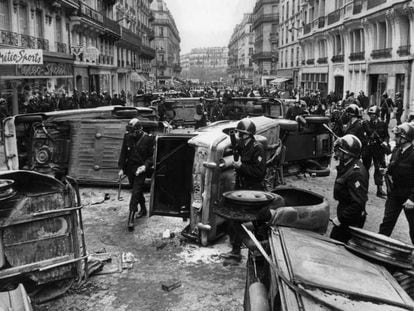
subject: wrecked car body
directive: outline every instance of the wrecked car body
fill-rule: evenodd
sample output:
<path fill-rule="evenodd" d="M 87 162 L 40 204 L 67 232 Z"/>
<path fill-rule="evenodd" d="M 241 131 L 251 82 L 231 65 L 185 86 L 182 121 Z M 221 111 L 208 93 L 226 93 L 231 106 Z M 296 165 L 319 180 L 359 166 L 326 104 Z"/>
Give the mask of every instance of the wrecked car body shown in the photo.
<path fill-rule="evenodd" d="M 219 121 L 194 133 L 186 134 L 170 134 L 157 136 L 154 157 L 154 171 L 151 188 L 150 215 L 157 215 L 179 217 L 190 220 L 190 225 L 183 231 L 184 235 L 205 245 L 221 236 L 224 232 L 225 220 L 215 215 L 212 209 L 219 203 L 222 193 L 234 189 L 235 181 L 235 172 L 231 165 L 233 157 L 233 152 L 230 137 L 222 131 L 236 128 L 237 122 L 233 121 Z M 251 118 L 256 126 L 256 139 L 264 144 L 267 155 L 267 165 L 266 184 L 272 189 L 279 181 L 281 143 L 279 137 L 280 128 L 275 120 L 264 117 Z"/>
<path fill-rule="evenodd" d="M 50 176 L 31 171 L 7 171 L 0 174 L 0 229 L 1 233 L 0 248 L 0 290 L 17 282 L 25 283 L 30 280 L 36 285 L 40 285 L 66 279 L 82 278 L 85 274 L 86 260 L 86 248 L 83 231 L 80 197 L 76 184 L 72 185 L 68 180 L 60 181 Z"/>
<path fill-rule="evenodd" d="M 60 176 L 69 175 L 76 179 L 83 184 L 116 185 L 118 168 L 117 163 L 121 147 L 126 125 L 130 119 L 136 117 L 140 119 L 146 132 L 154 135 L 167 132 L 169 128 L 167 124 L 158 121 L 155 112 L 151 108 L 138 107 L 106 106 L 97 108 L 69 110 L 52 112 L 17 115 L 5 119 L 3 123 L 4 127 L 4 135 L 3 139 L 7 166 L 9 170 L 32 170 L 47 174 Z"/>

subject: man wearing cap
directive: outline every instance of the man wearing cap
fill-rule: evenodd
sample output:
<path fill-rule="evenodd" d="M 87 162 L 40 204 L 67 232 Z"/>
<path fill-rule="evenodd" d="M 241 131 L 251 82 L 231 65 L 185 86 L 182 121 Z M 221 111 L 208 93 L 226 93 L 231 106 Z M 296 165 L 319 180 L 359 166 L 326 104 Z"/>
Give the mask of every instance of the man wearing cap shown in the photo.
<path fill-rule="evenodd" d="M 134 228 L 134 220 L 135 214 L 138 210 L 138 203 L 140 206 L 140 210 L 137 216 L 137 218 L 145 216 L 147 213 L 143 191 L 146 176 L 153 163 L 153 158 L 154 138 L 143 131 L 143 127 L 139 119 L 134 118 L 129 121 L 127 127 L 127 131 L 124 136 L 120 155 L 118 163 L 120 170 L 118 174 L 120 179 L 125 175 L 127 176 L 132 189 L 131 197 L 129 205 L 128 230 L 132 231 Z"/>
<path fill-rule="evenodd" d="M 390 237 L 400 214 L 403 209 L 409 225 L 409 232 L 411 241 L 414 245 L 414 149 L 413 145 L 414 135 L 414 126 L 409 123 L 404 123 L 394 128 L 395 140 L 396 146 L 393 151 L 390 162 L 387 169 L 386 178 L 388 178 L 387 190 L 388 196 L 385 205 L 383 220 L 380 226 L 379 233 Z"/>
<path fill-rule="evenodd" d="M 235 130 L 236 130 L 238 141 L 237 147 L 234 151 L 239 155 L 239 159 L 233 161 L 232 165 L 236 172 L 236 181 L 235 190 L 256 190 L 263 191 L 264 187 L 263 183 L 266 172 L 266 156 L 264 148 L 255 138 L 256 128 L 254 123 L 250 119 L 246 118 L 239 121 Z M 223 256 L 225 259 L 222 265 L 237 265 L 241 260 L 241 248 L 244 232 L 241 226 L 242 221 L 233 220 L 229 220 L 229 231 L 230 241 L 232 245 L 232 251 L 229 253 Z"/>
<path fill-rule="evenodd" d="M 362 147 L 360 140 L 355 135 L 349 134 L 335 140 L 334 148 L 335 156 L 339 161 L 337 168 L 337 175 L 334 186 L 334 199 L 338 201 L 337 210 L 337 216 L 333 220 L 334 225 L 330 235 L 330 237 L 339 241 L 346 243 L 351 237 L 347 227 L 352 226 L 362 228 L 365 222 L 366 216 L 365 206 L 368 199 L 367 193 L 368 193 L 369 176 L 367 171 L 361 161 L 360 158 Z"/>

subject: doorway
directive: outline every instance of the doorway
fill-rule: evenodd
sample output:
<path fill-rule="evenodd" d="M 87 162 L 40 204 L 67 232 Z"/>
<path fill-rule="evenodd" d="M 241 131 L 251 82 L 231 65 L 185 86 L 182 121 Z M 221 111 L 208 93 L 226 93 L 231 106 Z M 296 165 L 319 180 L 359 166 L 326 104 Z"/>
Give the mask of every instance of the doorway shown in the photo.
<path fill-rule="evenodd" d="M 375 105 L 380 105 L 381 101 L 381 95 L 385 92 L 386 88 L 387 80 L 387 75 L 385 74 L 382 74 L 378 75 L 370 75 L 369 78 L 369 90 L 370 106 Z"/>
<path fill-rule="evenodd" d="M 342 76 L 336 76 L 335 79 L 335 86 L 334 91 L 335 89 L 335 94 L 341 98 L 341 99 L 343 98 L 344 90 L 344 77 Z"/>

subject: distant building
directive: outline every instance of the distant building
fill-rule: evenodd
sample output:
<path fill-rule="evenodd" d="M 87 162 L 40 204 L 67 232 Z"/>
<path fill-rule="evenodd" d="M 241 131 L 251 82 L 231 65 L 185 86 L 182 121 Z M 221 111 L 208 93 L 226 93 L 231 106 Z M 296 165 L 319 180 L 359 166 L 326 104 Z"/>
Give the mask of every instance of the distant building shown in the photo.
<path fill-rule="evenodd" d="M 279 42 L 278 46 L 279 54 L 277 73 L 276 81 L 280 81 L 279 83 L 287 88 L 290 87 L 297 87 L 299 84 L 299 69 L 301 65 L 301 47 L 298 39 L 302 29 L 301 20 L 302 22 L 302 8 L 300 0 L 280 0 L 279 9 L 279 27 L 278 31 L 273 32 L 270 34 L 271 38 Z"/>
<path fill-rule="evenodd" d="M 191 52 L 182 56 L 186 59 L 186 66 L 182 73 L 181 77 L 187 79 L 198 79 L 202 82 L 208 82 L 216 80 L 221 80 L 227 76 L 228 51 L 228 47 L 208 47 L 204 48 L 195 48 L 191 50 Z"/>
<path fill-rule="evenodd" d="M 234 29 L 228 46 L 229 51 L 227 72 L 230 78 L 230 82 L 235 85 L 249 85 L 253 84 L 253 66 L 252 57 L 254 49 L 254 33 L 252 30 L 252 14 L 244 14 L 243 18 L 240 24 L 237 24 Z"/>
<path fill-rule="evenodd" d="M 279 0 L 257 0 L 253 12 L 253 29 L 255 33 L 254 52 L 252 57 L 254 64 L 254 75 L 256 84 L 264 85 L 268 85 L 272 80 L 276 78 L 277 72 L 278 50 L 278 43 L 276 33 L 278 32 L 279 16 Z"/>
<path fill-rule="evenodd" d="M 180 57 L 180 43 L 181 41 L 178 30 L 176 26 L 175 21 L 166 4 L 163 0 L 154 0 L 151 5 L 151 9 L 154 15 L 153 28 L 155 32 L 155 38 L 153 45 L 156 51 L 156 57 L 153 61 L 152 66 L 152 76 L 154 80 L 156 88 L 161 87 L 169 87 L 174 86 L 174 78 L 178 76 L 181 72 Z"/>

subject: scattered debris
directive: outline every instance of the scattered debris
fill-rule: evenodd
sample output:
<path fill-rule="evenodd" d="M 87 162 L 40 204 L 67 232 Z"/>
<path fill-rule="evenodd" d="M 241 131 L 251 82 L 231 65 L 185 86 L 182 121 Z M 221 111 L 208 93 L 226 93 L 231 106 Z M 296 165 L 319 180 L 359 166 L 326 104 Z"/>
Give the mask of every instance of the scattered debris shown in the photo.
<path fill-rule="evenodd" d="M 99 275 L 106 274 L 118 273 L 122 272 L 122 266 L 121 255 L 118 251 L 118 253 L 105 253 L 93 254 L 89 256 L 88 261 L 88 269 L 90 264 L 95 261 L 101 263 L 103 266 L 101 270 L 100 271 L 96 271 L 95 274 Z M 90 274 L 92 274 L 91 271 Z"/>
<path fill-rule="evenodd" d="M 163 232 L 162 236 L 164 239 L 171 238 L 171 233 L 169 229 L 167 229 Z"/>
<path fill-rule="evenodd" d="M 173 290 L 181 286 L 182 285 L 180 280 L 174 279 L 173 279 L 161 283 L 161 286 L 164 291 L 168 291 L 168 292 Z"/>
<path fill-rule="evenodd" d="M 122 269 L 132 269 L 135 261 L 136 261 L 135 257 L 132 253 L 128 252 L 123 252 L 122 255 Z"/>

